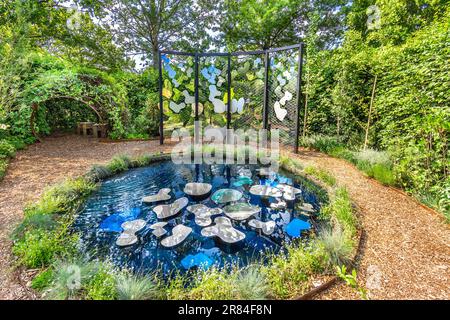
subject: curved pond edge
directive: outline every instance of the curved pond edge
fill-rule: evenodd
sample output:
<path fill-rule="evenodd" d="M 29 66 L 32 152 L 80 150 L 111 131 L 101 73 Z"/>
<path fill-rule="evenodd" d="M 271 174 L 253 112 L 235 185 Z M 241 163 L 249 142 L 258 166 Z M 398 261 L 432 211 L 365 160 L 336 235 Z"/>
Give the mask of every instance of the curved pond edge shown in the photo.
<path fill-rule="evenodd" d="M 62 209 L 56 210 L 57 218 L 63 220 L 62 229 L 57 232 L 64 235 L 86 199 L 96 188 L 95 184 L 110 177 L 132 168 L 136 168 L 150 165 L 154 163 L 170 159 L 170 153 L 163 153 L 161 152 L 130 159 L 126 156 L 118 156 L 114 158 L 106 165 L 101 165 L 93 166 L 91 170 L 81 177 L 73 179 L 71 183 L 83 180 L 88 185 L 77 189 L 75 186 L 75 191 L 66 186 L 65 187 L 71 196 L 72 203 Z M 28 244 L 27 231 L 32 230 L 35 226 L 29 223 L 29 216 L 26 212 L 32 212 L 41 209 L 39 204 L 53 194 L 53 196 L 59 196 L 62 191 L 56 187 L 50 189 L 42 195 L 41 200 L 34 204 L 25 208 L 25 217 L 23 222 L 16 229 L 12 237 L 14 241 L 13 252 L 17 259 L 17 266 L 19 266 L 19 273 L 24 273 L 29 274 L 31 269 L 37 269 L 36 272 L 30 272 L 34 275 L 47 271 L 59 254 L 58 252 L 46 261 L 40 261 L 40 265 L 33 265 L 33 261 L 27 260 L 26 252 L 20 249 L 20 243 Z M 294 160 L 290 157 L 285 156 L 280 158 L 280 167 L 290 173 L 311 181 L 320 188 L 326 191 L 331 203 L 336 196 L 337 187 L 326 183 L 318 177 L 313 174 L 306 173 L 298 160 Z M 326 282 L 312 288 L 311 283 L 308 284 L 308 291 L 300 290 L 302 294 L 294 294 L 284 297 L 280 299 L 309 299 L 328 289 L 338 282 L 339 278 L 333 275 L 332 278 Z M 355 243 L 353 248 L 354 256 L 347 265 L 349 266 L 356 267 L 356 260 L 361 250 L 362 236 L 363 233 L 357 220 L 358 213 L 355 206 L 352 204 L 356 234 L 353 236 Z M 19 283 L 23 285 L 22 275 L 18 275 Z M 26 291 L 33 292 L 36 297 L 40 295 L 26 287 Z M 329 277 L 333 274 L 329 272 L 325 275 Z M 71 255 L 76 255 L 72 251 Z M 29 275 L 27 280 L 31 280 Z M 335 218 L 331 215 L 330 219 Z M 61 256 L 67 255 L 67 252 Z"/>

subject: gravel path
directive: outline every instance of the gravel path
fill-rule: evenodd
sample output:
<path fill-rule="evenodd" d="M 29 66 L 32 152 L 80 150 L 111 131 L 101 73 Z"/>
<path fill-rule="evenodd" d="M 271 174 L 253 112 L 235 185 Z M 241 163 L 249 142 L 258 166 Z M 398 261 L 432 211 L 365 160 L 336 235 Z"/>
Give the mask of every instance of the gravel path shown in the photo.
<path fill-rule="evenodd" d="M 360 285 L 366 287 L 370 299 L 450 299 L 450 226 L 445 223 L 442 216 L 421 206 L 412 198 L 367 178 L 352 165 L 343 160 L 333 158 L 314 152 L 302 151 L 298 158 L 306 165 L 311 165 L 326 169 L 336 177 L 338 185 L 346 186 L 353 201 L 362 213 L 360 219 L 364 232 L 362 252 L 359 260 L 358 281 Z M 353 291 L 341 283 L 320 296 L 319 299 L 351 299 L 360 297 Z"/>
<path fill-rule="evenodd" d="M 368 286 L 370 298 L 377 299 L 450 299 L 450 229 L 439 215 L 425 209 L 410 198 L 366 178 L 349 163 L 314 152 L 304 151 L 297 157 L 306 165 L 313 165 L 327 169 L 335 175 L 339 184 L 347 187 L 355 204 L 360 208 L 362 225 L 365 231 L 365 237 L 358 275 L 360 284 Z M 73 135 L 47 138 L 43 143 L 33 145 L 23 151 L 18 152 L 16 158 L 11 162 L 6 176 L 0 184 L 0 299 L 27 299 L 26 293 L 12 275 L 9 234 L 22 217 L 22 209 L 25 204 L 38 198 L 44 188 L 71 176 L 76 176 L 86 172 L 93 164 L 108 162 L 110 158 L 119 153 L 133 155 L 144 154 L 161 150 L 158 141 L 110 143 L 102 143 L 86 138 Z M 358 298 L 354 291 L 342 285 L 338 285 L 319 297 L 323 299 L 347 299 Z"/>

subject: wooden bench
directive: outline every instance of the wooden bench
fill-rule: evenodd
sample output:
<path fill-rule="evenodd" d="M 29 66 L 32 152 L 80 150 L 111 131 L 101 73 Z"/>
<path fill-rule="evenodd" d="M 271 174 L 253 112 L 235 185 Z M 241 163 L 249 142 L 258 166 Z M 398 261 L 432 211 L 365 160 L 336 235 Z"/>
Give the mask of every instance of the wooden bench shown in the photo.
<path fill-rule="evenodd" d="M 107 125 L 105 124 L 94 124 L 93 129 L 93 137 L 96 138 L 106 138 L 107 136 Z"/>
<path fill-rule="evenodd" d="M 86 136 L 93 135 L 94 132 L 93 127 L 94 129 L 94 123 L 90 122 L 79 122 L 77 128 L 77 133 L 80 135 Z"/>
<path fill-rule="evenodd" d="M 98 124 L 91 122 L 79 122 L 77 126 L 77 133 L 78 135 L 89 136 L 96 138 L 106 138 L 107 136 L 107 124 Z"/>

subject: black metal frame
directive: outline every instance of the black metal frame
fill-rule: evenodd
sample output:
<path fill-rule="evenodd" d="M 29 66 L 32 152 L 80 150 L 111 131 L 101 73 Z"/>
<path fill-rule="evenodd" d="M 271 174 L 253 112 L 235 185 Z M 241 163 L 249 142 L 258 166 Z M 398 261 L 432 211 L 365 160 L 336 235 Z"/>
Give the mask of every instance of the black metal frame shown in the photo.
<path fill-rule="evenodd" d="M 270 66 L 270 53 L 298 49 L 299 53 L 298 58 L 298 65 L 297 86 L 296 90 L 297 98 L 296 126 L 295 130 L 296 136 L 294 148 L 294 152 L 298 153 L 300 130 L 300 110 L 303 103 L 302 84 L 303 61 L 304 49 L 305 45 L 302 43 L 298 44 L 265 50 L 247 51 L 242 51 L 227 53 L 212 53 L 208 52 L 196 53 L 192 53 L 169 50 L 161 50 L 158 52 L 159 68 L 159 92 L 160 114 L 160 123 L 159 127 L 160 139 L 160 144 L 164 144 L 164 116 L 162 91 L 163 87 L 163 76 L 161 56 L 165 54 L 188 56 L 194 57 L 194 75 L 195 93 L 194 91 L 195 101 L 195 120 L 198 121 L 199 117 L 198 113 L 199 95 L 199 57 L 227 57 L 227 63 L 228 67 L 227 74 L 228 91 L 227 112 L 227 129 L 230 129 L 231 119 L 231 57 L 235 56 L 264 54 L 264 64 L 265 68 L 264 83 L 263 116 L 263 129 L 269 129 L 269 88 Z"/>

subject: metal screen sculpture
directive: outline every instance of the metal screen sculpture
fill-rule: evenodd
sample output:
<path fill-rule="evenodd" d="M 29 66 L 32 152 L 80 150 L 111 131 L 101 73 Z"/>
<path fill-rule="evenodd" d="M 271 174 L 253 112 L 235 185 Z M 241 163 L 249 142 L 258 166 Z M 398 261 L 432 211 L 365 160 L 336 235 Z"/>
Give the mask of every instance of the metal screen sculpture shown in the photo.
<path fill-rule="evenodd" d="M 230 129 L 280 129 L 280 144 L 294 147 L 294 151 L 298 153 L 298 143 L 300 123 L 299 117 L 302 100 L 301 84 L 304 44 L 299 44 L 286 47 L 255 51 L 227 53 L 191 53 L 165 50 L 159 52 L 160 143 L 163 144 L 165 133 L 170 134 L 171 130 L 182 127 L 193 130 L 194 121 L 201 121 L 208 126 Z"/>

